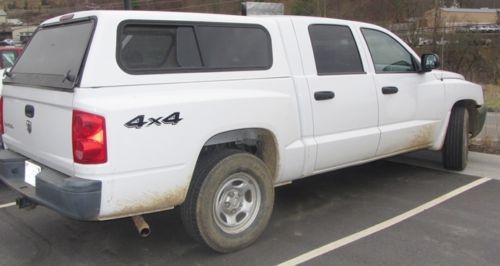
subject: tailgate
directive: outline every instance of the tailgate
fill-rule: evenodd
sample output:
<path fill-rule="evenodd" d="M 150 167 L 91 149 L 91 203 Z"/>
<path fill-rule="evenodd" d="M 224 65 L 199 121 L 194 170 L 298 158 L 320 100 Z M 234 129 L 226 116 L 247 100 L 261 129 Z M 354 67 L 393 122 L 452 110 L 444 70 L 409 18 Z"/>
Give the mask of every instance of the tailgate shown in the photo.
<path fill-rule="evenodd" d="M 73 173 L 72 136 L 72 113 L 73 93 L 63 91 L 43 89 L 19 86 L 5 85 L 2 92 L 4 108 L 4 125 L 5 131 L 3 138 L 6 148 L 19 153 L 36 161 L 69 175 Z"/>
<path fill-rule="evenodd" d="M 42 164 L 69 175 L 73 175 L 72 130 L 72 120 L 74 89 L 78 84 L 82 73 L 86 55 L 89 48 L 96 23 L 95 18 L 87 17 L 60 21 L 40 26 L 34 34 L 25 50 L 10 72 L 7 72 L 4 80 L 3 99 L 4 142 L 7 149 L 17 152 Z"/>

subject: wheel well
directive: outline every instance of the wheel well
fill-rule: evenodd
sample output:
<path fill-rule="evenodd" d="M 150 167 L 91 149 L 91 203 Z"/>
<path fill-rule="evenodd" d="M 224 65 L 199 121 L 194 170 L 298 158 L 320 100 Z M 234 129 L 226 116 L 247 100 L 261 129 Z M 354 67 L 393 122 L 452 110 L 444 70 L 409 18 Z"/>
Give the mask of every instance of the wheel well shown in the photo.
<path fill-rule="evenodd" d="M 217 134 L 209 139 L 204 145 L 198 158 L 205 156 L 214 151 L 220 149 L 225 149 L 229 148 L 233 149 L 237 149 L 251 153 L 261 159 L 266 165 L 270 171 L 274 181 L 277 176 L 279 152 L 278 151 L 276 139 L 273 133 L 269 130 L 257 128 L 247 128 L 243 129 L 233 130 Z"/>
<path fill-rule="evenodd" d="M 469 115 L 469 132 L 471 133 L 475 131 L 474 127 L 477 123 L 478 116 L 477 113 L 478 113 L 477 108 L 478 107 L 477 103 L 473 100 L 467 99 L 469 100 L 461 100 L 457 102 L 454 104 L 453 108 L 457 106 L 462 106 L 467 108 Z"/>

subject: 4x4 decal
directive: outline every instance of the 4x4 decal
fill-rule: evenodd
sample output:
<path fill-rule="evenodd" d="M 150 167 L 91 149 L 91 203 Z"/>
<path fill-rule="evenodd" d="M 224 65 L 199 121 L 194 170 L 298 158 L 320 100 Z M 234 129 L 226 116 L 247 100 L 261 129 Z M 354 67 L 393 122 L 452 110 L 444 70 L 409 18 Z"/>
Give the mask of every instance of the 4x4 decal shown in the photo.
<path fill-rule="evenodd" d="M 175 112 L 170 115 L 166 117 L 152 117 L 147 119 L 146 121 L 145 116 L 146 115 L 139 115 L 135 117 L 123 125 L 126 127 L 139 129 L 144 126 L 148 127 L 153 125 L 160 126 L 166 124 L 175 125 L 180 122 L 183 118 L 180 118 L 180 112 Z"/>

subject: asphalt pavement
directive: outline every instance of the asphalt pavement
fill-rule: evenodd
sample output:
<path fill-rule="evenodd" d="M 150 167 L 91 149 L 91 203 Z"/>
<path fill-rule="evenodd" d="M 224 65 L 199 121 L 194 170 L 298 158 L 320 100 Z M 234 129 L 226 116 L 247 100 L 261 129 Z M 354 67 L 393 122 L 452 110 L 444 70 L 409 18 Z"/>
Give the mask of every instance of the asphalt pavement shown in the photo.
<path fill-rule="evenodd" d="M 388 160 L 395 162 L 417 166 L 433 169 L 440 171 L 446 171 L 452 173 L 462 174 L 485 177 L 500 180 L 500 155 L 496 155 L 476 152 L 469 152 L 468 163 L 466 169 L 462 171 L 450 171 L 442 168 L 442 153 L 439 151 L 420 150 L 420 151 L 413 152 L 390 158 Z"/>
<path fill-rule="evenodd" d="M 498 265 L 500 261 L 499 253 L 500 247 L 500 239 L 499 224 L 500 218 L 499 207 L 500 201 L 498 195 L 500 191 L 500 181 L 495 181 L 452 199 L 424 213 L 377 234 L 358 241 L 349 246 L 323 256 L 309 262 L 312 265 Z"/>
<path fill-rule="evenodd" d="M 381 161 L 336 171 L 297 181 L 290 185 L 277 188 L 274 213 L 267 229 L 255 244 L 244 250 L 230 254 L 217 254 L 190 239 L 183 229 L 177 209 L 144 216 L 151 226 L 152 234 L 147 238 L 141 238 L 137 233 L 130 218 L 104 222 L 82 222 L 71 220 L 43 207 L 28 211 L 10 207 L 0 209 L 0 265 L 218 265 L 276 265 L 338 240 L 350 237 L 425 204 L 450 192 L 479 180 L 485 176 L 474 176 L 411 165 L 409 158 L 406 162 Z M 500 180 L 491 180 L 425 210 L 382 230 L 378 231 L 306 261 L 307 265 L 497 265 L 500 260 Z M 0 184 L 0 204 L 12 201 L 16 197 Z"/>

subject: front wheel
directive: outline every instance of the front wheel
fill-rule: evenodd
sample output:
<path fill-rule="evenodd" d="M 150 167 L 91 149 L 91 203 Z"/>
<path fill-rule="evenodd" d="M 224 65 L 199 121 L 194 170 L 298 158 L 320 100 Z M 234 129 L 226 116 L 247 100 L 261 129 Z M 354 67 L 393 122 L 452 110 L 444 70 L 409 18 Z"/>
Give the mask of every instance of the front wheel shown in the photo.
<path fill-rule="evenodd" d="M 442 154 L 444 168 L 459 171 L 466 169 L 468 158 L 468 148 L 470 140 L 469 127 L 469 114 L 467 108 L 463 106 L 455 106 L 452 110 L 444 144 Z"/>
<path fill-rule="evenodd" d="M 214 250 L 223 253 L 234 251 L 246 247 L 255 241 L 265 229 L 271 215 L 274 201 L 274 191 L 271 174 L 264 162 L 254 155 L 236 150 L 225 150 L 203 156 L 197 165 L 186 200 L 181 206 L 181 217 L 188 233 L 195 239 L 204 243 Z"/>

